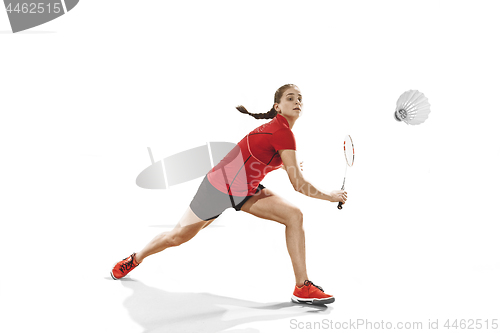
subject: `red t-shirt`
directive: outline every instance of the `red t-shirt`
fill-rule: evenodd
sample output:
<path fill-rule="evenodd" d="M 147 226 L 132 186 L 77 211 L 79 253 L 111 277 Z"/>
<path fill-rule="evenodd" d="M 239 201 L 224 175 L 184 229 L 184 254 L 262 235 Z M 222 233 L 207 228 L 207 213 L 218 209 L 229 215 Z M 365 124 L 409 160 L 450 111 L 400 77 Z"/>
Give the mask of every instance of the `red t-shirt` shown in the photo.
<path fill-rule="evenodd" d="M 220 191 L 235 196 L 248 196 L 254 194 L 258 186 L 267 173 L 280 168 L 283 164 L 278 151 L 287 149 L 296 150 L 296 145 L 293 133 L 289 127 L 288 120 L 279 114 L 269 122 L 258 127 L 251 132 L 240 141 L 207 175 L 208 179 L 212 185 Z"/>

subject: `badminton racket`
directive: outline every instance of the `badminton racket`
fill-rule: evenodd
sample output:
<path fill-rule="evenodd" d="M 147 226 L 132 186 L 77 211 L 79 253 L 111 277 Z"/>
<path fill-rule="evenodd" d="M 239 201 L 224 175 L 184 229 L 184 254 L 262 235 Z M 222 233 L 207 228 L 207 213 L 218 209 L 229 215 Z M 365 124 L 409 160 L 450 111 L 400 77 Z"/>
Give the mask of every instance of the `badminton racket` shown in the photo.
<path fill-rule="evenodd" d="M 344 140 L 344 153 L 346 161 L 346 165 L 345 170 L 343 184 L 341 190 L 345 190 L 345 185 L 346 175 L 348 167 L 352 167 L 354 160 L 354 146 L 351 139 L 350 135 L 347 135 Z M 337 207 L 340 211 L 342 208 L 342 202 L 339 202 Z"/>

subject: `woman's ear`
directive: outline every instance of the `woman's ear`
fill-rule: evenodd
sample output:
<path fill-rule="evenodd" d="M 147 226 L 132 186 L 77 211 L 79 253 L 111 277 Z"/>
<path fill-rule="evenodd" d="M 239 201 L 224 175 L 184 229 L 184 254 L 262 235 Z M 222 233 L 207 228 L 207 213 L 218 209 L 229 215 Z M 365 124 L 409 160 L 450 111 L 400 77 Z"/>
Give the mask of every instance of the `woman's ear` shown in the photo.
<path fill-rule="evenodd" d="M 273 106 L 275 110 L 279 113 L 280 113 L 280 109 L 279 108 L 278 103 L 274 103 L 274 106 Z"/>

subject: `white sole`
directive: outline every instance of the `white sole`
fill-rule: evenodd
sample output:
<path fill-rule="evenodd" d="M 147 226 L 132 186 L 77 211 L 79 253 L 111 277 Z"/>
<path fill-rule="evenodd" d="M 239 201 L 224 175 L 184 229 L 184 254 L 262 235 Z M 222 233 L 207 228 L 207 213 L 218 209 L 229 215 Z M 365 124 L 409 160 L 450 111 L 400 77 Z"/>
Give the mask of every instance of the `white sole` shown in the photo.
<path fill-rule="evenodd" d="M 321 305 L 333 303 L 336 299 L 332 296 L 333 297 L 319 299 L 315 298 L 300 298 L 294 295 L 292 295 L 291 300 L 296 303 L 308 304 L 317 305 Z"/>

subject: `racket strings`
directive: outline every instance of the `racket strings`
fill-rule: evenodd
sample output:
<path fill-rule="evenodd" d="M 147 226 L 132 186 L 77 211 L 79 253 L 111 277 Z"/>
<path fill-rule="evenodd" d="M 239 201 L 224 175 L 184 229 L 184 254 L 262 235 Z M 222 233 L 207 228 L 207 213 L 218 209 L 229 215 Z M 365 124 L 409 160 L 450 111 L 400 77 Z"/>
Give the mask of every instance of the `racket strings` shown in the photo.
<path fill-rule="evenodd" d="M 353 145 L 351 137 L 349 135 L 345 138 L 344 143 L 344 153 L 346 161 L 346 163 L 342 188 L 343 191 L 345 188 L 345 183 L 347 171 L 348 167 L 351 167 L 353 165 L 355 153 L 354 155 L 354 145 Z"/>

